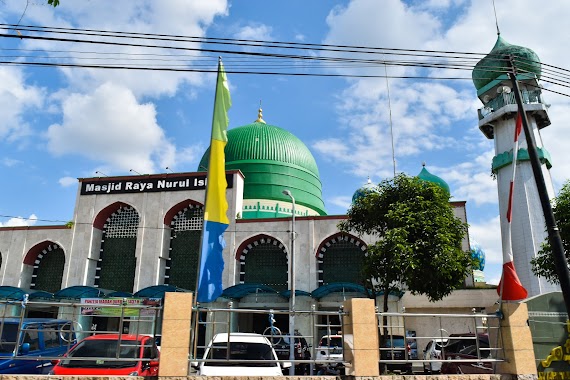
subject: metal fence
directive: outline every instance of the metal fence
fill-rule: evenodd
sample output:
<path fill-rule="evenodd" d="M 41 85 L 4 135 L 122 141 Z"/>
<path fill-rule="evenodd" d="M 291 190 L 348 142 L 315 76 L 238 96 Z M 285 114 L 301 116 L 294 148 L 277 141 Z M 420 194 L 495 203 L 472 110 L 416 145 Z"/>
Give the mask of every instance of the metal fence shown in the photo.
<path fill-rule="evenodd" d="M 386 313 L 376 312 L 377 330 L 369 332 L 379 336 L 379 366 L 383 371 L 409 373 L 414 372 L 494 373 L 496 364 L 504 357 L 501 341 L 500 318 L 494 314 L 444 314 Z M 124 347 L 133 346 L 132 342 L 123 341 L 122 337 L 129 335 L 150 335 L 155 339 L 160 337 L 162 307 L 158 305 L 131 304 L 125 299 L 117 303 L 97 304 L 74 302 L 48 302 L 8 301 L 0 302 L 0 359 L 30 360 L 30 348 L 61 347 L 59 354 L 45 354 L 33 360 L 46 362 L 57 359 L 80 339 L 97 334 L 118 334 L 118 343 L 114 356 L 105 358 L 109 361 L 130 360 L 139 362 L 141 358 L 123 358 L 119 352 Z M 277 355 L 276 361 L 281 364 L 292 363 L 296 375 L 342 374 L 345 366 L 349 363 L 343 349 L 344 343 L 343 327 L 347 314 L 342 307 L 336 310 L 322 311 L 313 307 L 307 311 L 295 311 L 268 309 L 235 309 L 230 302 L 227 308 L 194 308 L 193 313 L 191 360 L 196 363 L 204 362 L 204 353 L 215 334 L 242 332 L 257 333 L 267 337 Z M 57 309 L 57 319 L 51 325 L 29 324 L 33 311 Z M 291 317 L 296 328 L 293 340 L 287 330 Z M 9 329 L 14 330 L 11 337 L 5 336 Z M 216 360 L 227 361 L 233 360 L 228 357 Z M 291 358 L 291 341 L 294 341 Z M 97 360 L 91 355 L 88 360 Z M 86 360 L 78 356 L 75 360 Z"/>
<path fill-rule="evenodd" d="M 21 301 L 0 300 L 0 359 L 14 361 L 14 366 L 19 367 L 18 362 L 34 362 L 38 368 L 51 366 L 51 362 L 58 360 L 81 339 L 98 334 L 117 334 L 116 346 L 104 356 L 93 355 L 81 356 L 65 359 L 71 361 L 92 361 L 103 360 L 107 362 L 119 361 L 123 362 L 150 361 L 151 358 L 139 358 L 132 353 L 141 347 L 141 342 L 128 337 L 133 335 L 138 336 L 149 336 L 159 344 L 161 305 L 130 304 L 128 299 L 121 300 L 109 299 L 99 304 L 83 303 L 72 300 L 68 302 L 30 301 L 26 297 Z M 22 373 L 30 373 L 26 366 Z"/>
<path fill-rule="evenodd" d="M 403 373 L 410 373 L 420 371 L 427 373 L 479 373 L 490 374 L 495 373 L 496 363 L 503 361 L 504 355 L 500 327 L 500 317 L 495 314 L 474 313 L 470 314 L 434 314 L 412 313 L 384 313 L 378 312 L 377 316 L 380 341 L 380 366 L 383 372 L 397 371 Z"/>

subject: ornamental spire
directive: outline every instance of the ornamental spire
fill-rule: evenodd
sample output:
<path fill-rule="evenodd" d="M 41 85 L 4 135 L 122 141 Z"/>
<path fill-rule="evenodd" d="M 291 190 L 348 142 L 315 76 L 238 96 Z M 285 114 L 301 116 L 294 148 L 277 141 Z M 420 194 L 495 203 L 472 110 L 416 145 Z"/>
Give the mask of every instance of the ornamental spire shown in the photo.
<path fill-rule="evenodd" d="M 267 123 L 263 120 L 262 116 L 261 99 L 260 101 L 260 105 L 258 111 L 258 118 L 254 121 L 257 122 L 262 123 L 266 124 Z"/>

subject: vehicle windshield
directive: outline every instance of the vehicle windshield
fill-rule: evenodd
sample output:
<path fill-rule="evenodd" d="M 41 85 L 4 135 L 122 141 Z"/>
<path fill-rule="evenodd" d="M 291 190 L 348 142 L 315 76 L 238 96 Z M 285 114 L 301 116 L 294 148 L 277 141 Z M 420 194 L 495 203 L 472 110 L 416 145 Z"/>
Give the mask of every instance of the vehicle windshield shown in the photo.
<path fill-rule="evenodd" d="M 18 325 L 14 324 L 4 324 L 0 327 L 2 327 L 2 331 L 0 345 L 0 353 L 13 353 L 17 339 L 18 329 Z"/>
<path fill-rule="evenodd" d="M 221 342 L 213 344 L 208 353 L 206 359 L 218 359 L 225 360 L 229 359 L 231 361 L 219 362 L 206 361 L 203 365 L 210 366 L 223 366 L 268 367 L 274 367 L 279 365 L 274 356 L 271 346 L 267 344 L 260 343 L 238 342 L 230 342 L 229 347 L 229 355 L 227 349 L 228 347 L 226 342 Z M 248 361 L 253 361 L 249 363 L 244 363 Z"/>
<path fill-rule="evenodd" d="M 128 340 L 92 339 L 82 341 L 73 349 L 67 354 L 66 358 L 62 359 L 59 365 L 65 367 L 100 368 L 122 368 L 131 367 L 137 365 L 135 359 L 139 358 L 139 354 L 141 345 L 141 341 Z M 132 359 L 130 360 L 117 360 L 119 359 Z"/>
<path fill-rule="evenodd" d="M 320 342 L 319 346 L 324 347 L 342 347 L 343 345 L 341 337 L 333 337 L 327 338 L 329 337 L 323 337 Z"/>

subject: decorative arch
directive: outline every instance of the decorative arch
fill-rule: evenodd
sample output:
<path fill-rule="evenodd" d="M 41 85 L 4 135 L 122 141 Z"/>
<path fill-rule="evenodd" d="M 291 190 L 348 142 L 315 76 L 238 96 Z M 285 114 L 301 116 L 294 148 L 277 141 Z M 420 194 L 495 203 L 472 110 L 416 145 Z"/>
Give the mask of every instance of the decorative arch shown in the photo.
<path fill-rule="evenodd" d="M 349 282 L 361 284 L 363 281 L 361 273 L 363 262 L 367 247 L 366 243 L 360 239 L 352 235 L 339 232 L 327 238 L 321 243 L 316 252 L 318 277 L 318 287 L 337 282 Z"/>
<path fill-rule="evenodd" d="M 236 252 L 236 260 L 240 261 L 240 284 L 253 283 L 267 285 L 278 291 L 288 289 L 288 254 L 283 243 L 274 237 L 264 234 L 260 234 L 249 239 L 242 243 Z"/>
<path fill-rule="evenodd" d="M 171 230 L 169 252 L 169 256 L 165 264 L 164 285 L 173 285 L 180 288 L 191 290 L 195 290 L 197 279 L 197 269 L 200 251 L 200 242 L 203 225 L 204 215 L 204 208 L 202 204 L 191 200 L 187 200 L 176 205 L 166 213 L 164 221 L 169 223 Z"/>
<path fill-rule="evenodd" d="M 103 230 L 111 215 L 113 215 L 118 209 L 130 207 L 135 208 L 126 203 L 118 201 L 108 206 L 101 210 L 95 218 L 93 225 L 96 229 Z"/>
<path fill-rule="evenodd" d="M 24 259 L 24 264 L 33 266 L 31 279 L 29 284 L 30 289 L 37 289 L 46 291 L 53 293 L 60 290 L 62 282 L 65 263 L 65 254 L 62 248 L 57 244 L 51 241 L 45 241 L 37 244 L 29 250 Z"/>
<path fill-rule="evenodd" d="M 140 217 L 135 208 L 122 202 L 116 202 L 101 211 L 95 219 L 94 227 L 99 228 L 100 223 L 104 216 L 108 215 L 102 227 L 102 235 L 100 247 L 100 252 L 95 273 L 95 287 L 118 291 L 132 292 L 134 284 L 134 280 L 136 268 L 136 258 L 135 254 Z"/>
<path fill-rule="evenodd" d="M 182 201 L 170 208 L 165 215 L 164 220 L 164 225 L 171 226 L 174 218 L 180 215 L 179 214 L 190 207 L 202 207 L 203 209 L 203 204 L 193 200 L 188 199 L 183 201 Z"/>

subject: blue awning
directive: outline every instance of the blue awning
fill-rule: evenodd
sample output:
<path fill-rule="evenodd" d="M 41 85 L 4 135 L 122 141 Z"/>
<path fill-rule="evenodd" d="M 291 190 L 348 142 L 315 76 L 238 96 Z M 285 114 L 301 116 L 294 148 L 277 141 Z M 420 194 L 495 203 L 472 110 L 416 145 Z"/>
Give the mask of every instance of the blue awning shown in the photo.
<path fill-rule="evenodd" d="M 133 294 L 134 297 L 147 298 L 159 298 L 163 299 L 166 292 L 189 292 L 188 290 L 180 288 L 170 285 L 153 285 L 155 286 L 150 286 L 142 289 L 138 291 Z"/>
<path fill-rule="evenodd" d="M 129 298 L 133 297 L 133 294 L 129 292 L 119 291 L 113 291 L 111 292 L 106 294 L 106 297 L 112 298 L 110 297 L 121 298 Z"/>
<path fill-rule="evenodd" d="M 361 285 L 355 283 L 341 282 L 324 285 L 314 290 L 311 294 L 314 298 L 319 299 L 331 293 L 343 293 L 347 292 L 356 293 L 360 293 L 368 297 L 370 296 L 369 292 Z"/>
<path fill-rule="evenodd" d="M 54 299 L 54 294 L 49 292 L 40 290 L 36 291 L 35 290 L 31 290 L 29 294 L 29 298 L 27 298 L 31 301 L 53 301 Z"/>
<path fill-rule="evenodd" d="M 221 296 L 227 298 L 239 300 L 249 294 L 261 293 L 270 294 L 279 294 L 276 290 L 266 285 L 258 284 L 247 283 L 245 284 L 239 284 L 226 288 L 223 292 Z"/>
<path fill-rule="evenodd" d="M 71 299 L 78 300 L 82 298 L 102 298 L 105 296 L 105 292 L 101 289 L 89 286 L 70 286 L 72 287 L 65 288 L 58 291 L 54 294 L 54 298 L 59 299 Z"/>
<path fill-rule="evenodd" d="M 20 301 L 23 300 L 25 295 L 28 294 L 26 291 L 20 288 L 11 286 L 0 286 L 0 299 L 12 300 L 16 300 Z"/>
<path fill-rule="evenodd" d="M 295 290 L 295 295 L 296 297 L 301 296 L 305 296 L 312 297 L 312 294 L 308 292 L 300 290 Z M 291 297 L 290 296 L 291 291 L 290 290 L 287 290 L 280 292 L 281 295 L 287 298 Z"/>

